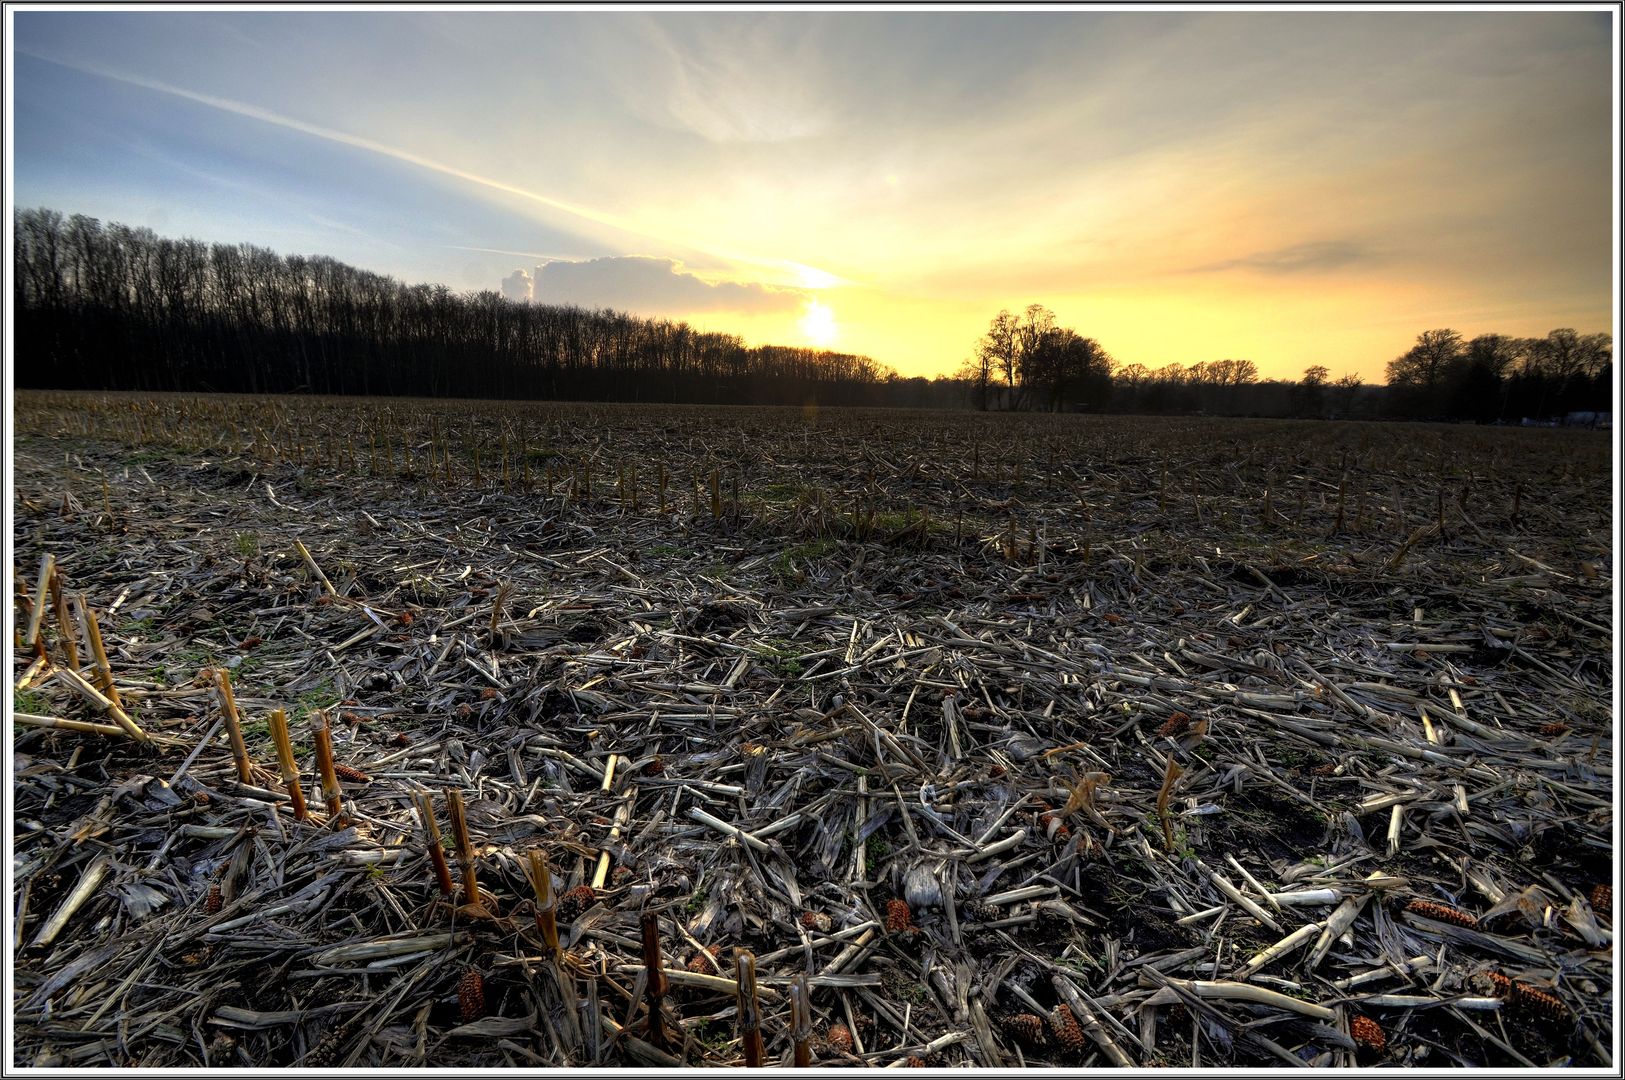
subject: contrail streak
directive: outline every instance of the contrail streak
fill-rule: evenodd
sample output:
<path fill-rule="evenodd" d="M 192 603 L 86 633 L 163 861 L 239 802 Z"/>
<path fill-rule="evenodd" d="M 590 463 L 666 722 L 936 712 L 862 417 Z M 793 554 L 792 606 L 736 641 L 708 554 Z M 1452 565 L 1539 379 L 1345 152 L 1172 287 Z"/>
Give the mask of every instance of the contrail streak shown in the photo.
<path fill-rule="evenodd" d="M 590 222 L 669 245 L 684 247 L 730 261 L 793 273 L 804 283 L 834 284 L 841 281 L 833 275 L 786 260 L 762 258 L 721 251 L 683 239 L 657 235 L 630 219 L 537 192 L 435 160 L 370 138 L 286 116 L 245 102 L 182 88 L 148 77 L 113 71 L 99 66 L 61 60 L 19 48 L 19 53 L 73 70 L 179 98 L 339 144 L 360 149 L 528 201 Z"/>

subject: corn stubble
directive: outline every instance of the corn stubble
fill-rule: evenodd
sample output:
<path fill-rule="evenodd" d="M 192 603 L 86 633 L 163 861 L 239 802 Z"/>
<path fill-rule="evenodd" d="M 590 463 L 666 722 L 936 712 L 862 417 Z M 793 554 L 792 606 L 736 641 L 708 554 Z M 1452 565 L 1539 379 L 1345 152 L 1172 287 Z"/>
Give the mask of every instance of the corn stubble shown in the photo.
<path fill-rule="evenodd" d="M 184 1018 L 186 985 L 249 943 L 300 981 L 368 971 L 368 1006 L 322 986 L 339 1008 L 302 1064 L 380 1064 L 432 992 L 493 1033 L 515 1023 L 507 978 L 527 973 L 527 1034 L 422 1042 L 428 1064 L 493 1065 L 509 1040 L 517 1065 L 856 1063 L 903 1067 L 1043 1063 L 1181 1064 L 1190 1038 L 1252 1024 L 1295 1057 L 1344 1015 L 1360 1061 L 1410 1062 L 1416 1036 L 1389 1011 L 1354 1016 L 1348 1004 L 1389 986 L 1327 991 L 1385 953 L 1369 893 L 1479 898 L 1444 876 L 1370 886 L 1345 817 L 1389 793 L 1436 792 L 1471 825 L 1523 812 L 1501 778 L 1553 772 L 1549 812 L 1595 840 L 1581 769 L 1611 769 L 1603 698 L 1564 674 L 1606 638 L 1610 562 L 1580 546 L 1604 524 L 1595 464 L 1575 441 L 1519 456 L 1482 431 L 1422 440 L 1318 425 L 1281 433 L 1198 417 L 1159 433 L 1123 418 L 791 415 L 585 406 L 43 395 L 20 403 L 19 536 L 46 538 L 12 570 L 26 749 L 39 769 L 19 778 L 22 866 L 41 843 L 140 846 L 91 877 L 89 860 L 24 877 L 22 945 L 58 916 L 65 959 L 112 913 L 148 957 L 155 921 L 117 915 L 137 869 L 172 858 L 223 873 L 183 897 L 210 922 L 166 966 L 173 989 L 115 957 L 103 981 L 129 988 L 118 1009 Z M 1535 935 L 1430 899 L 1397 904 L 1428 953 L 1496 937 L 1532 954 L 1516 973 L 1478 980 L 1526 1053 L 1536 1032 L 1587 1064 L 1608 1033 L 1579 986 L 1612 993 L 1611 976 L 1583 955 L 1584 901 Z M 130 789 L 173 819 L 157 847 L 97 819 L 52 816 L 96 746 L 174 788 Z M 215 473 L 260 540 L 235 550 L 149 543 Z M 1273 941 L 1324 923 L 1260 970 L 1307 989 L 1287 993 L 1179 958 L 1221 925 Z M 1006 961 L 1007 937 L 1053 964 L 1064 942 L 1118 940 L 1115 975 L 1068 975 L 1088 996 L 1061 1000 Z M 73 1065 L 95 1040 L 60 1028 L 95 1011 L 61 996 L 47 1015 L 23 990 L 19 1060 Z M 1437 837 L 1437 815 L 1404 802 L 1376 809 L 1403 852 Z M 1545 869 L 1611 923 L 1612 889 L 1560 856 Z M 945 858 L 946 897 L 910 906 L 903 886 L 923 855 Z M 247 1015 L 220 1060 L 269 1059 L 271 1022 Z M 182 582 L 208 601 L 208 616 L 163 610 L 139 580 Z M 1202 1064 L 1274 1064 L 1279 1054 L 1207 1040 Z M 38 467 L 42 438 L 89 447 L 80 465 Z M 935 964 L 907 994 L 872 977 L 926 957 Z M 93 543 L 153 566 L 77 571 Z M 60 974 L 64 960 L 45 947 L 26 955 L 32 987 Z M 1168 979 L 1194 1004 L 1140 1010 L 1123 993 L 1167 993 Z M 1561 944 L 1579 960 L 1555 986 L 1534 975 Z M 197 1064 L 207 1049 L 153 1044 L 153 1064 Z M 1489 833 L 1470 832 L 1475 862 L 1511 866 Z M 1434 993 L 1427 973 L 1392 996 L 1396 1011 Z M 268 984 L 250 1001 L 267 1015 L 295 1007 Z M 1434 599 L 1459 603 L 1475 634 L 1457 634 Z M 1554 599 L 1538 617 L 1512 604 L 1533 586 Z M 213 650 L 174 678 L 188 634 Z M 325 874 L 350 875 L 316 901 L 296 891 Z M 331 973 L 313 965 L 311 948 L 348 950 Z M 1281 931 L 1212 885 L 1221 874 Z M 1402 594 L 1426 611 L 1380 609 L 1375 598 Z M 122 439 L 129 465 L 93 448 Z"/>

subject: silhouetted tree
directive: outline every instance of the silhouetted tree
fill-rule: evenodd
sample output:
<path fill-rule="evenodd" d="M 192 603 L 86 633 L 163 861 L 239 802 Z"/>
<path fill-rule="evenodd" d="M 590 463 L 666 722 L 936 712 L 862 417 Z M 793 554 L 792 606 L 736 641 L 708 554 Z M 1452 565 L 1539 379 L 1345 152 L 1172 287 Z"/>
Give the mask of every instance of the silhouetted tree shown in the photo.
<path fill-rule="evenodd" d="M 1054 314 L 1041 304 L 1031 304 L 1020 319 L 1001 310 L 978 343 L 974 358 L 962 369 L 962 374 L 979 388 L 991 372 L 1003 373 L 1006 383 L 1006 403 L 1008 408 L 1040 408 L 1054 411 L 1074 406 L 1101 408 L 1111 399 L 1113 360 L 1098 342 L 1057 324 Z"/>
<path fill-rule="evenodd" d="M 1302 379 L 1295 388 L 1293 395 L 1296 411 L 1305 415 L 1318 415 L 1323 407 L 1326 386 L 1329 378 L 1329 369 L 1322 365 L 1312 365 L 1304 370 Z"/>
<path fill-rule="evenodd" d="M 1335 384 L 1337 395 L 1339 413 L 1345 417 L 1352 415 L 1355 401 L 1363 384 L 1358 375 L 1352 373 L 1348 373 L 1338 379 Z"/>
<path fill-rule="evenodd" d="M 993 381 L 993 369 L 991 353 L 980 349 L 974 355 L 963 363 L 958 373 L 958 378 L 966 385 L 969 403 L 980 411 L 987 411 L 990 405 L 991 389 Z"/>
<path fill-rule="evenodd" d="M 1388 386 L 1397 393 L 1400 406 L 1415 415 L 1441 412 L 1445 404 L 1445 389 L 1463 358 L 1463 343 L 1460 335 L 1450 328 L 1424 331 L 1410 350 L 1388 363 L 1387 370 Z"/>
<path fill-rule="evenodd" d="M 1571 328 L 1552 330 L 1545 338 L 1527 339 L 1520 343 L 1520 362 L 1514 365 L 1508 381 L 1508 397 L 1523 404 L 1519 414 L 1540 418 L 1562 415 L 1568 411 L 1606 409 L 1611 398 L 1612 343 L 1608 333 L 1581 335 Z"/>
<path fill-rule="evenodd" d="M 1077 404 L 1094 411 L 1103 408 L 1110 402 L 1113 392 L 1113 370 L 1116 362 L 1095 339 L 1083 337 L 1068 328 L 1057 333 L 1054 347 L 1058 358 L 1054 370 L 1054 382 L 1051 388 L 1051 400 L 1055 409 Z"/>
<path fill-rule="evenodd" d="M 1019 372 L 1020 350 L 1018 336 L 1020 325 L 1019 319 L 1007 310 L 1001 310 L 991 323 L 988 330 L 978 345 L 979 362 L 986 364 L 991 370 L 1003 376 L 1006 384 L 1006 407 L 1014 407 L 1016 378 Z"/>
<path fill-rule="evenodd" d="M 1054 313 L 1036 302 L 1025 309 L 1025 317 L 1016 325 L 1015 344 L 1018 391 L 1011 407 L 1021 408 L 1029 398 L 1046 398 L 1059 379 L 1060 347 Z"/>

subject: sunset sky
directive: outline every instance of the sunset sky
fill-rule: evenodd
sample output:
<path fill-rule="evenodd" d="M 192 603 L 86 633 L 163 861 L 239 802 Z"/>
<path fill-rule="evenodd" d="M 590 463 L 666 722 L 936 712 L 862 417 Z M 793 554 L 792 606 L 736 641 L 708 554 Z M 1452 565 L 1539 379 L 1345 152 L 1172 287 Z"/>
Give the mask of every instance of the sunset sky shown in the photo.
<path fill-rule="evenodd" d="M 1040 302 L 1128 365 L 1252 358 L 1265 376 L 1296 377 L 1311 363 L 1381 382 L 1385 364 L 1427 328 L 1537 335 L 1558 327 L 1613 330 L 1611 12 L 593 12 L 13 12 L 14 205 L 43 205 L 198 238 L 325 255 L 408 280 L 677 317 L 764 343 L 819 344 L 867 354 L 910 375 L 953 371 L 998 309 Z"/>

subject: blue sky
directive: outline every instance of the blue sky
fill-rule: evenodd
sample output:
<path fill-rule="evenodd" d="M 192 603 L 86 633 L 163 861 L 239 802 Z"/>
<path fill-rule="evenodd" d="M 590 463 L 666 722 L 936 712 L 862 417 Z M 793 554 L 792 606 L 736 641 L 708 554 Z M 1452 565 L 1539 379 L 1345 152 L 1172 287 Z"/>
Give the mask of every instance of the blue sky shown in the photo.
<path fill-rule="evenodd" d="M 1269 374 L 1294 375 L 1310 362 L 1375 378 L 1418 330 L 1448 325 L 1469 333 L 1607 329 L 1612 285 L 1610 15 L 1596 12 L 1452 13 L 800 13 L 407 12 L 14 12 L 14 201 L 151 227 L 162 233 L 330 255 L 393 276 L 479 290 L 528 279 L 537 298 L 612 303 L 766 340 L 825 343 L 868 353 L 909 373 L 954 368 L 994 311 L 1039 300 L 1130 364 L 1251 357 Z"/>

